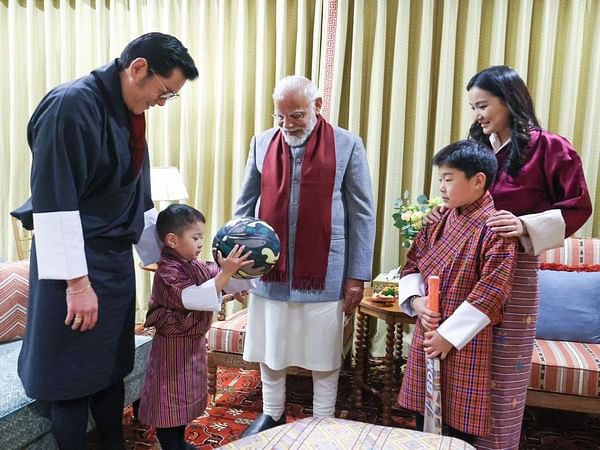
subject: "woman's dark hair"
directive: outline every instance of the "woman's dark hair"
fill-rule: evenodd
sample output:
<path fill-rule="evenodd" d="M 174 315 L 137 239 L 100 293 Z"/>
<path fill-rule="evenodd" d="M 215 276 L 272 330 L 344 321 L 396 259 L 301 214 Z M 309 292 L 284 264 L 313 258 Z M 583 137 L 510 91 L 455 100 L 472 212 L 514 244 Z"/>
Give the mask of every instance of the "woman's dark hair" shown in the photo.
<path fill-rule="evenodd" d="M 464 172 L 468 179 L 472 178 L 476 173 L 482 172 L 486 177 L 485 190 L 488 190 L 495 178 L 498 166 L 496 158 L 491 149 L 480 143 L 470 140 L 460 140 L 445 147 L 435 154 L 433 158 L 433 164 L 439 167 L 446 166 Z"/>
<path fill-rule="evenodd" d="M 523 80 L 516 71 L 507 66 L 493 66 L 479 72 L 471 78 L 466 87 L 468 92 L 474 87 L 484 90 L 499 98 L 508 109 L 511 117 L 510 122 L 511 134 L 510 152 L 505 169 L 511 176 L 516 176 L 527 159 L 527 148 L 530 138 L 529 130 L 534 127 L 540 128 L 539 122 L 536 116 L 531 96 Z M 469 137 L 491 147 L 489 136 L 485 135 L 479 123 L 476 121 L 470 126 Z"/>
<path fill-rule="evenodd" d="M 158 214 L 156 225 L 157 233 L 162 243 L 168 233 L 172 233 L 179 235 L 194 223 L 206 223 L 205 216 L 199 211 L 189 205 L 181 204 L 172 204 Z"/>
<path fill-rule="evenodd" d="M 123 68 L 127 68 L 135 58 L 145 58 L 150 68 L 156 73 L 164 77 L 169 77 L 175 68 L 179 68 L 183 73 L 186 79 L 193 80 L 198 77 L 198 71 L 193 60 L 188 51 L 178 39 L 173 36 L 156 32 L 152 32 L 140 36 L 129 43 L 120 55 L 119 62 Z"/>

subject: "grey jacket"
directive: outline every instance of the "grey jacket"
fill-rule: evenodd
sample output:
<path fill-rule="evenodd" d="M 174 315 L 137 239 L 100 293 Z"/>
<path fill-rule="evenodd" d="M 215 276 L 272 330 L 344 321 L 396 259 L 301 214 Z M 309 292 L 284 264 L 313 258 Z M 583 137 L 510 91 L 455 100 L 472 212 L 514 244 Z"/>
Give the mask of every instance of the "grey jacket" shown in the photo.
<path fill-rule="evenodd" d="M 323 291 L 292 289 L 291 284 L 295 251 L 296 224 L 298 211 L 301 166 L 305 147 L 292 147 L 292 177 L 289 212 L 288 257 L 288 281 L 284 283 L 271 282 L 267 283 L 259 282 L 253 293 L 274 300 L 297 302 L 313 302 L 336 301 L 343 299 L 344 278 L 371 280 L 371 275 L 375 234 L 375 218 L 372 201 L 372 188 L 365 150 L 361 139 L 344 129 L 333 127 L 334 131 L 337 165 L 332 200 L 332 232 L 325 286 Z M 260 200 L 261 178 L 264 160 L 268 146 L 278 128 L 273 128 L 255 136 L 252 140 L 241 193 L 235 208 L 235 216 L 258 216 Z M 310 199 L 312 203 L 320 199 Z"/>

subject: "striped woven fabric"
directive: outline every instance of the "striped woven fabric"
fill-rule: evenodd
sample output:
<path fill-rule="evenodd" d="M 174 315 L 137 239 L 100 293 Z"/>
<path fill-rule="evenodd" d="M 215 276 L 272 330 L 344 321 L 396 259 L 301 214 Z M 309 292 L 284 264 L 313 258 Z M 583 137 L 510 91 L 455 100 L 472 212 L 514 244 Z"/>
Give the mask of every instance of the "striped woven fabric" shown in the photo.
<path fill-rule="evenodd" d="M 595 265 L 600 264 L 600 239 L 586 238 L 566 238 L 563 247 L 545 251 L 541 255 L 541 263 L 557 263 L 572 266 L 585 265 Z"/>
<path fill-rule="evenodd" d="M 308 417 L 243 438 L 226 445 L 220 448 L 231 450 L 264 450 L 279 449 L 302 450 L 333 449 L 354 449 L 419 450 L 465 450 L 475 448 L 460 439 L 388 426 L 380 426 L 367 423 L 335 418 L 324 418 Z"/>
<path fill-rule="evenodd" d="M 530 387 L 534 389 L 582 396 L 595 397 L 600 396 L 600 344 L 591 344 L 561 341 L 555 341 L 536 339 L 532 359 L 532 367 Z"/>
<path fill-rule="evenodd" d="M 247 308 L 235 313 L 229 318 L 223 321 L 214 321 L 208 333 L 208 348 L 211 350 L 230 353 L 243 354 L 247 320 Z"/>
<path fill-rule="evenodd" d="M 28 283 L 29 261 L 18 261 L 0 264 L 0 342 L 7 342 L 22 338 L 24 334 L 26 321 L 28 298 Z"/>

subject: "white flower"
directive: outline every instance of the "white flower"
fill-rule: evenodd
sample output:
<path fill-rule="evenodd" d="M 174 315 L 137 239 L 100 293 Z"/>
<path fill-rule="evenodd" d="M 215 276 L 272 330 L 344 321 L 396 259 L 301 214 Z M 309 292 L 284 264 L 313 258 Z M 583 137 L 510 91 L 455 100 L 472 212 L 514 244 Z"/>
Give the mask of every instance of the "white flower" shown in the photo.
<path fill-rule="evenodd" d="M 424 219 L 432 208 L 441 204 L 442 200 L 438 197 L 428 200 L 425 195 L 420 195 L 414 203 L 407 203 L 409 195 L 406 191 L 402 199 L 397 199 L 394 204 L 394 208 L 400 211 L 393 214 L 394 224 L 400 231 L 402 246 L 409 247 L 419 231 L 424 227 Z"/>
<path fill-rule="evenodd" d="M 410 219 L 413 224 L 416 224 L 421 223 L 424 216 L 423 212 L 417 211 L 413 213 L 411 219 Z"/>

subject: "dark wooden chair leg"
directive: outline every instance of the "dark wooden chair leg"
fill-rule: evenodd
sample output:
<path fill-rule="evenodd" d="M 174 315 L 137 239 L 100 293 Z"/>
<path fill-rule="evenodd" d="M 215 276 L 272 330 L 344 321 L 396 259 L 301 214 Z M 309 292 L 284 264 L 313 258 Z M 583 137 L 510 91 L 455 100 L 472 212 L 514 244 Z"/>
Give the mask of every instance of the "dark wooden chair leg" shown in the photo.
<path fill-rule="evenodd" d="M 210 405 L 214 406 L 216 403 L 216 392 L 217 382 L 216 378 L 217 366 L 208 364 L 207 379 L 208 379 L 207 383 L 208 399 Z"/>
<path fill-rule="evenodd" d="M 405 361 L 403 355 L 403 323 L 396 323 L 395 326 L 394 356 L 394 371 L 395 381 L 400 384 L 402 376 L 401 368 Z"/>
<path fill-rule="evenodd" d="M 383 425 L 387 426 L 391 424 L 391 412 L 392 388 L 394 369 L 395 328 L 395 324 L 390 322 L 386 322 L 387 327 L 386 336 L 386 345 L 384 362 L 383 388 L 381 393 L 382 407 L 382 413 Z"/>
<path fill-rule="evenodd" d="M 364 314 L 358 313 L 357 316 L 357 323 L 355 347 L 355 357 L 354 380 L 354 401 L 355 407 L 362 407 L 362 391 L 364 383 L 364 355 L 366 340 L 367 321 L 368 319 Z"/>

